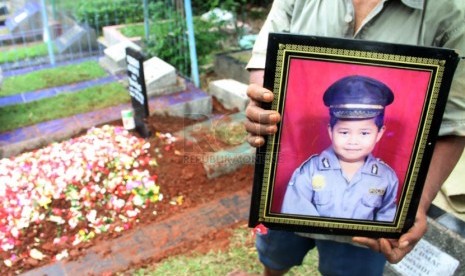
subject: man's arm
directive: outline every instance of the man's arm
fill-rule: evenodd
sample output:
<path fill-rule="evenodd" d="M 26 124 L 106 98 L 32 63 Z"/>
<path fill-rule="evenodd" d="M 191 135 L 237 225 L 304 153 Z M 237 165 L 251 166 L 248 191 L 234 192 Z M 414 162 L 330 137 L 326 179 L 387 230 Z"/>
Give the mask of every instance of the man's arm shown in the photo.
<path fill-rule="evenodd" d="M 447 179 L 450 174 L 455 167 L 463 152 L 465 145 L 465 137 L 455 136 L 446 136 L 444 137 L 440 137 L 436 144 L 427 176 L 419 208 L 426 213 L 431 204 L 442 185 Z"/>
<path fill-rule="evenodd" d="M 426 232 L 427 228 L 427 212 L 433 200 L 439 191 L 442 185 L 448 177 L 454 168 L 462 154 L 465 144 L 465 137 L 453 136 L 440 137 L 436 144 L 423 190 L 416 216 L 415 222 L 408 232 L 401 236 L 398 241 L 394 240 L 382 239 L 377 240 L 368 238 L 357 237 L 353 238 L 353 241 L 367 246 L 376 251 L 382 252 L 390 263 L 396 263 L 402 260 L 402 258 L 412 250 L 416 244 L 423 236 Z"/>

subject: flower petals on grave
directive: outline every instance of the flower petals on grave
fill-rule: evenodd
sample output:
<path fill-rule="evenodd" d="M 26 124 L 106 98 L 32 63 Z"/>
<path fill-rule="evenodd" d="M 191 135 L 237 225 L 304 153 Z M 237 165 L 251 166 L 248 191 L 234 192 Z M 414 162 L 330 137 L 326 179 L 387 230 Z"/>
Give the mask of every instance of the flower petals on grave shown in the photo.
<path fill-rule="evenodd" d="M 32 248 L 29 252 L 15 252 L 16 248 L 27 233 L 39 233 L 42 223 L 53 223 L 58 229 L 65 228 L 72 229 L 73 233 L 62 233 L 57 230 L 53 243 L 59 246 L 66 242 L 76 245 L 94 238 L 97 234 L 110 231 L 119 232 L 128 229 L 136 222 L 142 209 L 163 199 L 156 175 L 151 175 L 146 166 L 156 166 L 157 162 L 149 153 L 150 144 L 145 140 L 138 137 L 120 127 L 106 125 L 99 128 L 92 128 L 85 135 L 59 143 L 54 143 L 44 148 L 9 158 L 0 159 L 0 250 L 11 253 L 12 258 L 4 260 L 3 264 L 10 267 L 16 260 L 16 256 L 27 254 L 32 258 L 38 260 L 44 259 L 47 253 Z M 169 145 L 176 139 L 170 135 L 164 134 L 157 138 Z M 59 260 L 68 257 L 68 252 L 64 249 L 53 258 Z M 42 237 L 38 236 L 36 240 L 39 245 Z"/>

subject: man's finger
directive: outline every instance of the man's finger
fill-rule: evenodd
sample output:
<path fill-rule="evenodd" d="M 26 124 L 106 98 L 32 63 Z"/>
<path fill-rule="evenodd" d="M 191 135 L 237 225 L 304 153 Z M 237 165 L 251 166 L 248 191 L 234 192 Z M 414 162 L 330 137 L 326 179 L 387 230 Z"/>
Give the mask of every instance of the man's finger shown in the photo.
<path fill-rule="evenodd" d="M 263 145 L 265 141 L 263 136 L 256 136 L 249 134 L 247 137 L 247 142 L 253 147 L 259 147 Z"/>
<path fill-rule="evenodd" d="M 269 125 L 273 125 L 277 124 L 280 120 L 281 119 L 279 113 L 275 111 L 269 110 L 265 110 L 257 106 L 251 105 L 249 105 L 246 110 L 246 116 L 248 120 L 254 123 Z"/>
<path fill-rule="evenodd" d="M 261 102 L 272 102 L 274 97 L 273 93 L 271 91 L 256 84 L 250 84 L 247 89 L 247 96 L 254 101 Z"/>
<path fill-rule="evenodd" d="M 427 221 L 425 217 L 426 216 L 422 216 L 419 215 L 418 214 L 413 226 L 409 229 L 409 231 L 401 236 L 399 240 L 399 248 L 409 248 L 409 247 L 413 248 L 419 240 L 423 237 L 427 230 Z"/>
<path fill-rule="evenodd" d="M 401 261 L 415 246 L 427 231 L 427 222 L 426 215 L 421 213 L 417 214 L 415 222 L 411 228 L 406 233 L 401 236 L 396 244 L 390 243 L 391 250 L 387 247 L 382 247 L 383 252 L 390 263 L 397 263 Z M 386 243 L 389 243 L 387 240 Z"/>
<path fill-rule="evenodd" d="M 263 136 L 272 134 L 276 133 L 277 129 L 277 125 L 270 125 L 255 123 L 250 121 L 246 121 L 244 124 L 245 127 L 247 132 L 254 136 Z"/>
<path fill-rule="evenodd" d="M 378 240 L 370 238 L 364 237 L 353 237 L 352 240 L 354 242 L 365 246 L 376 252 L 380 252 L 380 247 L 378 241 Z"/>
<path fill-rule="evenodd" d="M 413 246 L 408 246 L 404 248 L 395 247 L 392 243 L 385 239 L 380 239 L 380 249 L 381 251 L 385 256 L 388 262 L 394 264 L 400 262 L 413 248 Z"/>

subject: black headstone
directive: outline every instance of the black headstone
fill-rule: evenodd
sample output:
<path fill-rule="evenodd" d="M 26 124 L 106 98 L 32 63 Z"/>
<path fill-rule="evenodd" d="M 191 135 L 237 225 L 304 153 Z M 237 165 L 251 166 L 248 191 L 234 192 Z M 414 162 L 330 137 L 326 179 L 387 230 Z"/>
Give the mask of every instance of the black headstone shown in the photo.
<path fill-rule="evenodd" d="M 4 4 L 0 4 L 0 15 L 7 15 L 8 13 L 8 9 L 6 5 Z"/>
<path fill-rule="evenodd" d="M 146 89 L 144 73 L 143 63 L 145 59 L 143 55 L 138 51 L 130 47 L 126 48 L 126 56 L 128 76 L 129 89 L 129 93 L 131 97 L 131 101 L 134 112 L 134 118 L 136 127 L 136 131 L 143 137 L 146 138 L 150 136 L 151 134 L 146 125 L 146 119 L 149 115 L 148 100 Z"/>
<path fill-rule="evenodd" d="M 8 16 L 8 9 L 6 5 L 7 4 L 0 4 L 0 24 L 4 24 Z"/>

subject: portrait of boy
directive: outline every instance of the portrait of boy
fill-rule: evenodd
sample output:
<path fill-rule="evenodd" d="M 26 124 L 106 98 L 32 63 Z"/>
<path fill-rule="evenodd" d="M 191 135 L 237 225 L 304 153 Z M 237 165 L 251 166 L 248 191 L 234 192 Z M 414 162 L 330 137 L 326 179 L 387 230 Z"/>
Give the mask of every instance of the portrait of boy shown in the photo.
<path fill-rule="evenodd" d="M 312 216 L 364 220 L 388 222 L 393 222 L 397 208 L 396 201 L 397 191 L 399 182 L 395 172 L 381 160 L 373 156 L 372 151 L 385 132 L 384 117 L 385 108 L 394 101 L 394 95 L 390 88 L 380 81 L 369 77 L 358 75 L 353 75 L 339 79 L 327 88 L 323 96 L 323 102 L 329 109 L 329 116 L 328 133 L 332 144 L 319 154 L 313 155 L 301 164 L 294 172 L 287 186 L 282 206 L 281 213 Z"/>

